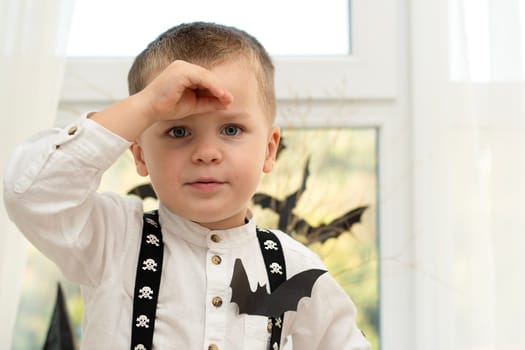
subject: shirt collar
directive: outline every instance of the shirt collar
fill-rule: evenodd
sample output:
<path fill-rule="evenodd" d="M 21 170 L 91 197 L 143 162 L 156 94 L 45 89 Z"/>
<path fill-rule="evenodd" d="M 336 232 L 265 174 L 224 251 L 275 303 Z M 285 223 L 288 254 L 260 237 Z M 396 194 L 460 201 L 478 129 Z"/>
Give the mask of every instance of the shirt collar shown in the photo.
<path fill-rule="evenodd" d="M 214 247 L 232 247 L 244 245 L 248 241 L 256 238 L 256 227 L 253 213 L 248 209 L 246 218 L 247 223 L 238 227 L 222 230 L 211 230 L 207 228 L 172 212 L 160 203 L 159 210 L 159 218 L 163 235 L 175 236 L 192 244 L 197 246 L 209 248 Z"/>

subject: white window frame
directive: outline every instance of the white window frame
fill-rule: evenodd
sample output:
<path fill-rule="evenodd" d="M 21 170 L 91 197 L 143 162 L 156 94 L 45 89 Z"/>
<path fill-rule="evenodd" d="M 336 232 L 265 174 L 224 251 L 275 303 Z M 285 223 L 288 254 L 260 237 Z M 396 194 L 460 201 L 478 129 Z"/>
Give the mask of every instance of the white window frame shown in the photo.
<path fill-rule="evenodd" d="M 413 249 L 411 219 L 412 206 L 411 183 L 411 124 L 409 116 L 408 51 L 408 9 L 407 0 L 351 0 L 352 55 L 331 57 L 274 57 L 276 68 L 276 91 L 278 102 L 278 124 L 284 127 L 374 127 L 379 130 L 379 142 L 378 223 L 380 258 L 380 330 L 381 350 L 414 349 L 411 331 L 415 329 L 414 318 L 412 254 Z M 66 66 L 58 116 L 59 124 L 76 117 L 86 111 L 98 109 L 127 96 L 127 72 L 132 62 L 131 58 L 69 58 Z"/>

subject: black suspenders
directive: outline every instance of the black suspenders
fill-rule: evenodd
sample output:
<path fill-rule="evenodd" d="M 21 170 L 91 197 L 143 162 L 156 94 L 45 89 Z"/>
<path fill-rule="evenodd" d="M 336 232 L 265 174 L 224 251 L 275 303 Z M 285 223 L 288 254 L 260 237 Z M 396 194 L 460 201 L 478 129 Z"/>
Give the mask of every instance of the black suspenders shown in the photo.
<path fill-rule="evenodd" d="M 274 233 L 268 230 L 259 228 L 257 226 L 257 235 L 260 247 L 264 260 L 271 291 L 272 292 L 281 284 L 286 280 L 286 269 L 282 247 L 279 240 Z M 284 314 L 277 318 L 270 317 L 268 324 L 270 330 L 271 328 L 270 349 L 273 350 L 278 350 L 280 347 L 282 329 L 282 325 Z"/>
<path fill-rule="evenodd" d="M 131 350 L 151 350 L 152 348 L 156 311 L 162 270 L 163 254 L 163 245 L 162 234 L 158 217 L 158 210 L 144 214 L 144 221 L 141 245 L 138 260 L 134 292 L 131 345 Z M 286 280 L 286 269 L 282 247 L 280 242 L 274 233 L 265 229 L 257 228 L 257 234 L 266 269 L 271 291 L 273 291 Z M 282 330 L 283 315 L 277 318 L 270 318 L 268 324 L 268 330 L 271 331 L 270 344 L 270 350 L 279 350 Z"/>
<path fill-rule="evenodd" d="M 131 350 L 148 350 L 152 349 L 152 344 L 156 314 L 158 296 L 162 271 L 163 255 L 164 247 L 162 238 L 162 234 L 158 218 L 158 211 L 154 211 L 149 213 L 144 213 L 143 219 L 144 221 L 141 245 L 139 255 L 136 273 L 136 278 L 134 292 L 131 346 Z"/>

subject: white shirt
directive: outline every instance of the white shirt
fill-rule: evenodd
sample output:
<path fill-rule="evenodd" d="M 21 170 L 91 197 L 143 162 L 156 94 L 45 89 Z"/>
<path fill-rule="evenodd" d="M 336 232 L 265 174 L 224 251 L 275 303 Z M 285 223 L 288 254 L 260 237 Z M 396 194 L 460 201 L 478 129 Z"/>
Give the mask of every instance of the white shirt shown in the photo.
<path fill-rule="evenodd" d="M 68 128 L 45 131 L 35 136 L 16 150 L 7 168 L 4 180 L 4 198 L 9 216 L 33 244 L 60 267 L 67 278 L 80 284 L 84 303 L 82 349 L 130 349 L 134 282 L 142 230 L 142 204 L 139 199 L 122 197 L 114 193 L 96 193 L 103 172 L 129 147 L 129 143 L 91 120 L 83 118 Z M 233 229 L 213 231 L 174 214 L 161 205 L 159 211 L 165 247 L 164 260 L 153 342 L 155 349 L 208 349 L 212 343 L 220 349 L 267 350 L 269 341 L 266 316 L 239 315 L 237 305 L 231 302 L 230 284 L 235 260 L 241 258 L 253 291 L 260 285 L 269 285 L 256 234 L 255 221 L 251 216 L 247 224 Z M 284 343 L 291 338 L 294 349 L 347 350 L 362 350 L 371 348 L 355 324 L 356 308 L 348 296 L 329 274 L 325 273 L 315 283 L 311 297 L 301 298 L 296 311 L 286 311 L 282 335 Z M 282 232 L 275 231 L 283 246 L 288 278 L 304 270 L 325 267 L 314 253 Z M 212 299 L 218 296 L 224 301 L 220 307 L 213 306 Z M 217 243 L 210 239 L 211 234 L 218 234 L 222 239 Z M 216 255 L 222 259 L 216 265 L 211 258 Z"/>

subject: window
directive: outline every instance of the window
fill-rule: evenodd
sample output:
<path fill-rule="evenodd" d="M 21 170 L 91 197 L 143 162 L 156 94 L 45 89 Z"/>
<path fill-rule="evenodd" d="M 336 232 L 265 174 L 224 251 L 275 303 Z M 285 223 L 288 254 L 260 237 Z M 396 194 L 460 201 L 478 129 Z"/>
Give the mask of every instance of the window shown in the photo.
<path fill-rule="evenodd" d="M 400 25 L 406 13 L 397 1 L 353 0 L 348 7 L 346 0 L 321 5 L 332 10 L 339 5 L 337 20 L 342 12 L 352 15 L 350 29 L 351 35 L 337 41 L 338 49 L 310 52 L 304 50 L 305 46 L 288 51 L 269 46 L 275 39 L 265 37 L 271 16 L 264 16 L 263 37 L 257 34 L 257 28 L 225 18 L 224 23 L 236 25 L 256 35 L 274 55 L 278 104 L 278 124 L 284 128 L 284 138 L 291 150 L 309 145 L 309 138 L 319 138 L 324 145 L 338 144 L 339 150 L 333 155 L 322 155 L 323 148 L 312 150 L 310 165 L 312 169 L 309 181 L 317 187 L 322 181 L 313 174 L 328 168 L 338 173 L 324 173 L 326 177 L 351 193 L 329 193 L 350 199 L 335 204 L 317 193 L 313 198 L 306 197 L 294 213 L 308 217 L 314 225 L 327 221 L 357 207 L 366 206 L 361 223 L 354 225 L 355 234 L 341 235 L 341 243 L 313 244 L 311 248 L 322 254 L 331 254 L 326 262 L 356 302 L 360 311 L 359 325 L 369 334 L 375 349 L 379 349 L 379 340 L 383 350 L 411 349 L 411 271 L 409 263 L 411 252 L 409 178 L 410 160 L 408 154 L 410 129 L 407 117 L 406 87 L 400 77 L 406 68 L 402 64 L 405 28 Z M 132 59 L 121 55 L 133 55 L 168 25 L 163 24 L 137 41 L 137 46 L 128 48 L 126 54 L 95 54 L 91 57 L 80 49 L 70 45 L 71 57 L 67 65 L 57 123 L 62 126 L 85 111 L 97 110 L 127 95 L 126 76 Z M 282 163 L 297 163 L 297 167 L 288 169 L 292 174 L 285 190 L 275 188 L 277 181 L 265 176 L 260 191 L 272 196 L 291 192 L 300 183 L 309 153 L 303 150 L 293 154 L 299 158 Z M 124 192 L 144 179 L 129 177 L 104 178 L 104 185 Z M 303 16 L 304 12 L 284 10 L 282 2 L 263 2 L 265 7 L 280 6 L 272 12 L 282 12 L 288 20 Z M 275 212 L 255 206 L 259 216 L 270 226 L 275 224 Z M 318 11 L 304 16 L 310 24 L 319 20 L 318 16 L 332 20 L 327 13 Z M 314 210 L 308 206 L 320 201 L 331 213 Z M 346 175 L 361 179 L 354 184 L 340 182 Z M 91 13 L 88 17 L 105 21 L 101 13 Z M 348 261 L 338 248 L 347 245 Z M 125 172 L 127 159 L 115 166 Z M 126 2 L 126 9 L 132 10 L 135 2 Z M 348 175 L 349 167 L 362 175 Z M 354 291 L 358 287 L 367 289 L 366 294 Z M 85 44 L 96 39 L 78 39 Z M 333 159 L 323 166 L 322 158 Z M 297 2 L 296 9 L 308 5 Z M 214 20 L 213 15 L 199 19 Z M 111 38 L 112 46 L 118 38 Z M 353 168 L 356 163 L 364 168 Z M 360 265 L 356 255 L 364 264 Z"/>
<path fill-rule="evenodd" d="M 134 57 L 150 42 L 158 35 L 175 24 L 192 21 L 211 21 L 236 26 L 245 30 L 259 39 L 272 55 L 345 55 L 350 52 L 349 9 L 349 0 L 331 0 L 329 4 L 320 2 L 307 2 L 299 0 L 290 0 L 284 1 L 272 0 L 261 2 L 234 0 L 215 1 L 211 0 L 182 2 L 169 0 L 156 0 L 147 2 L 135 0 L 76 0 L 68 51 L 71 56 L 94 56 Z M 114 25 L 117 17 L 119 25 Z"/>

